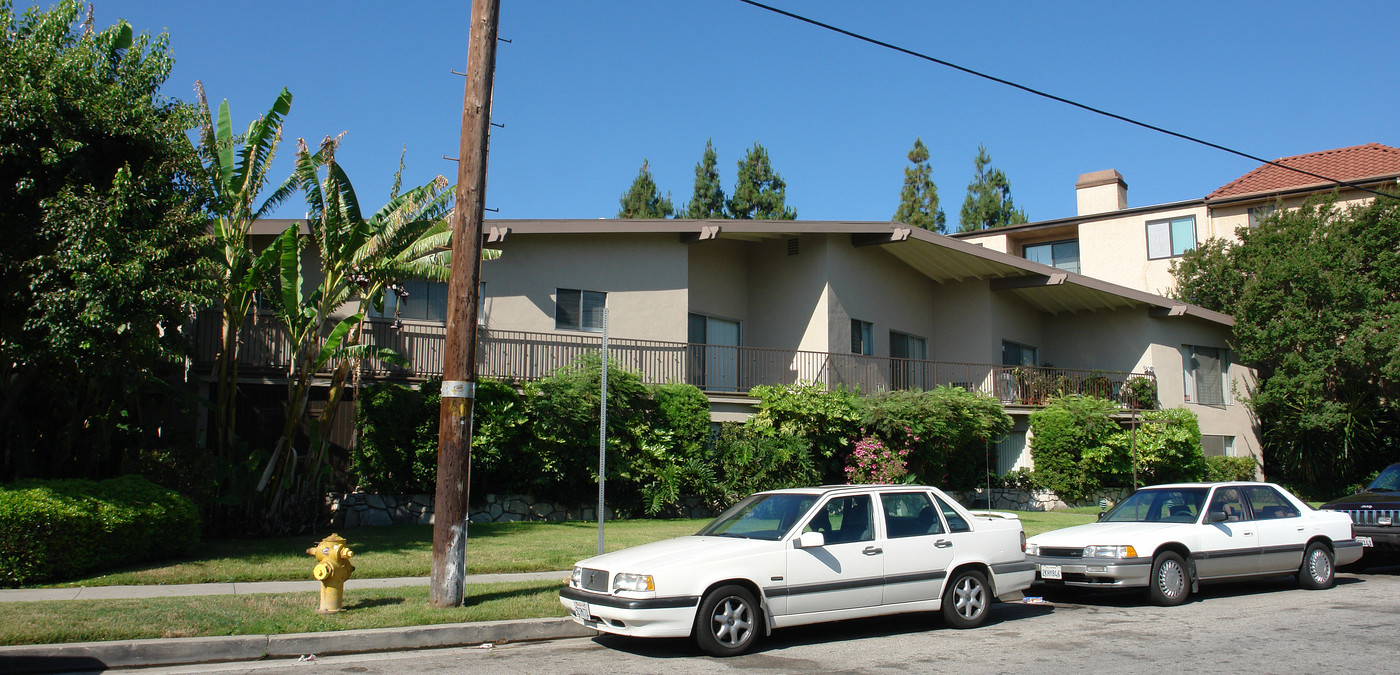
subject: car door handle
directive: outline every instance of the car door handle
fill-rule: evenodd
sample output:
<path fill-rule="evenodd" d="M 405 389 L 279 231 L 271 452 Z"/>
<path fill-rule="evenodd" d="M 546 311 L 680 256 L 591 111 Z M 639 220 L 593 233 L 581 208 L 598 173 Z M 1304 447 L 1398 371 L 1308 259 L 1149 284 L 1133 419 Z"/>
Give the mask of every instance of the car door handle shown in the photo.
<path fill-rule="evenodd" d="M 937 548 L 947 548 L 952 546 L 954 544 L 950 541 L 946 540 L 937 540 L 934 545 Z"/>
<path fill-rule="evenodd" d="M 882 554 L 883 552 L 882 548 L 873 546 L 868 546 L 862 551 L 866 556 Z"/>

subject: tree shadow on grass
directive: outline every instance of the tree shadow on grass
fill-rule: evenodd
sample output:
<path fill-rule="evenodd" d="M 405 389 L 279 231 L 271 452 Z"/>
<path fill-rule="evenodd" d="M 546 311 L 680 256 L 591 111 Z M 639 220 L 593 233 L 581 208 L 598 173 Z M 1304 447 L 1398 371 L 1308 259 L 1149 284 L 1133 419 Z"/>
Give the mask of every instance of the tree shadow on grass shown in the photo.
<path fill-rule="evenodd" d="M 549 584 L 545 586 L 524 588 L 512 590 L 473 595 L 469 595 L 464 598 L 463 606 L 468 607 L 480 605 L 494 601 L 515 598 L 522 598 L 545 595 L 557 595 L 562 585 Z"/>
<path fill-rule="evenodd" d="M 347 610 L 370 609 L 369 608 L 386 606 L 401 605 L 405 603 L 406 599 L 402 597 L 378 597 L 359 600 L 344 607 Z"/>

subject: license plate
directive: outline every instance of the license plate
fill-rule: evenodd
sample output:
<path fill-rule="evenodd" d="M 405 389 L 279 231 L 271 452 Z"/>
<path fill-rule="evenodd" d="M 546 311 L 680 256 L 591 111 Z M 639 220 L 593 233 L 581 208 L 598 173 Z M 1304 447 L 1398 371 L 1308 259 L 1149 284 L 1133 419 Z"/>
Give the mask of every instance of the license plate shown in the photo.
<path fill-rule="evenodd" d="M 1061 567 L 1058 565 L 1040 565 L 1040 571 L 1042 579 L 1062 579 Z"/>
<path fill-rule="evenodd" d="M 581 621 L 589 621 L 591 617 L 591 612 L 588 602 L 573 600 L 572 615 Z"/>
<path fill-rule="evenodd" d="M 1358 536 L 1354 538 L 1359 542 L 1360 542 L 1363 547 L 1375 547 L 1371 536 Z"/>

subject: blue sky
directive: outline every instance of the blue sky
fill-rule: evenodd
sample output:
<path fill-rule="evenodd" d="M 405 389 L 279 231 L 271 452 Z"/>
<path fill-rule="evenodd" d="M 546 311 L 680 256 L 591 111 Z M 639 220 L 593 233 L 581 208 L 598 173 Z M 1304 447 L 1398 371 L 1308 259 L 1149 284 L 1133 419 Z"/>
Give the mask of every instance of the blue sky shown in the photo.
<path fill-rule="evenodd" d="M 1257 166 L 1255 162 L 1079 110 L 791 20 L 733 0 L 602 0 L 592 1 L 502 0 L 497 61 L 492 135 L 487 193 L 488 218 L 611 218 L 644 159 L 678 206 L 690 198 L 696 166 L 708 138 L 715 143 L 726 193 L 733 184 L 736 163 L 755 142 L 763 144 L 788 186 L 787 197 L 801 219 L 888 220 L 896 209 L 908 148 L 922 136 L 950 225 L 955 226 L 980 142 L 1011 181 L 1013 198 L 1034 221 L 1073 216 L 1076 176 L 1113 167 L 1126 177 L 1130 207 L 1197 198 Z M 1393 42 L 1400 9 L 1395 3 L 1213 2 L 881 2 L 770 0 L 769 4 L 981 71 L 1269 159 L 1370 142 L 1399 146 L 1400 64 Z M 440 173 L 455 181 L 457 151 L 464 80 L 450 70 L 465 71 L 469 2 L 95 0 L 99 27 L 125 17 L 137 31 L 168 32 L 177 63 L 163 93 L 192 101 L 194 80 L 202 80 L 212 102 L 229 99 L 237 129 L 268 107 L 284 85 L 295 95 L 275 178 L 286 176 L 296 137 L 311 142 L 347 131 L 339 156 L 365 204 L 376 208 L 386 197 L 402 146 L 408 149 L 405 185 L 422 184 Z M 305 208 L 290 203 L 276 215 L 297 218 Z"/>

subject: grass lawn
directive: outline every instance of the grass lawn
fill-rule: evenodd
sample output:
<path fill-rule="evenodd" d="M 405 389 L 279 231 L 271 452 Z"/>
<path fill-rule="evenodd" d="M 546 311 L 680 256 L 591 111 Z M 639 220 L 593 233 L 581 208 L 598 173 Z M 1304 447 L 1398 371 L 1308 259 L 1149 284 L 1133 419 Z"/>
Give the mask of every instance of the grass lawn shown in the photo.
<path fill-rule="evenodd" d="M 558 616 L 565 615 L 557 599 L 560 581 L 468 585 L 466 607 L 439 610 L 429 607 L 427 586 L 355 590 L 346 594 L 346 612 L 329 617 L 314 613 L 319 597 L 315 592 L 255 595 L 107 600 L 76 600 L 4 603 L 0 612 L 0 645 L 174 637 L 309 632 Z M 61 584 L 68 587 L 125 584 L 161 584 L 309 579 L 314 559 L 303 552 L 317 538 L 303 537 L 211 541 L 203 544 L 198 558 L 114 572 Z M 565 570 L 597 550 L 597 531 L 595 522 L 473 524 L 468 534 L 467 569 L 468 574 Z M 355 578 L 429 576 L 431 565 L 431 526 L 363 527 L 340 532 L 354 552 Z M 608 551 L 697 532 L 706 520 L 616 520 L 605 527 L 605 547 Z M 1097 507 L 1050 512 L 1018 512 L 1027 536 L 1096 520 Z"/>

